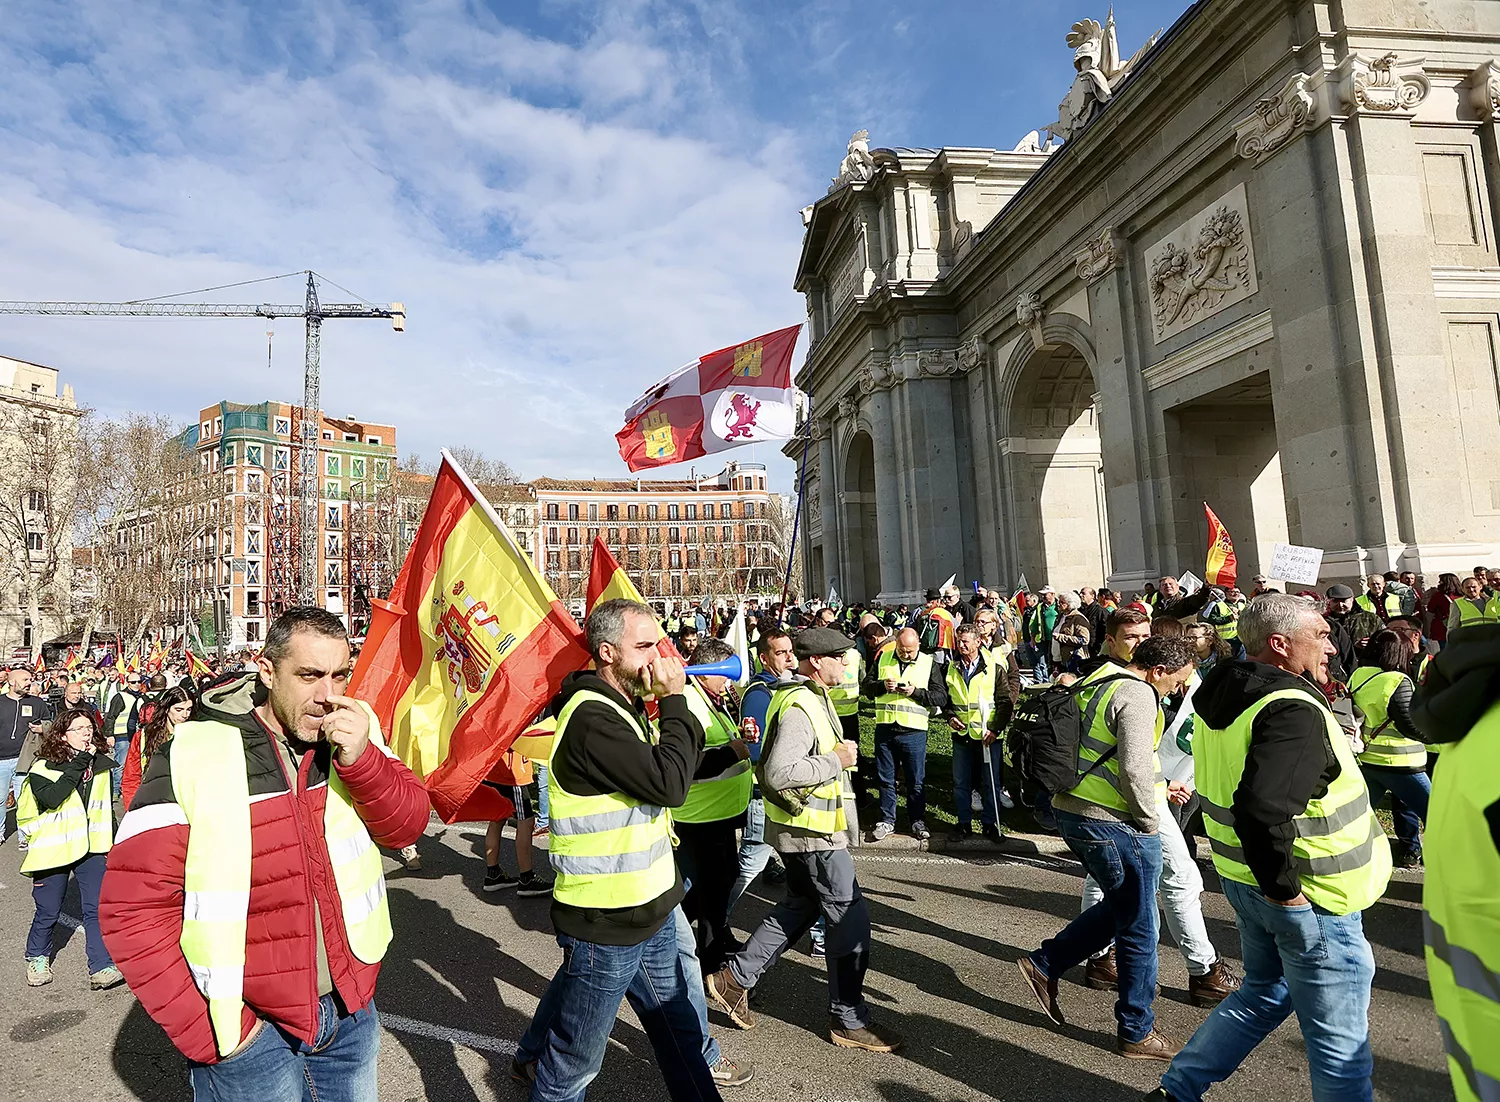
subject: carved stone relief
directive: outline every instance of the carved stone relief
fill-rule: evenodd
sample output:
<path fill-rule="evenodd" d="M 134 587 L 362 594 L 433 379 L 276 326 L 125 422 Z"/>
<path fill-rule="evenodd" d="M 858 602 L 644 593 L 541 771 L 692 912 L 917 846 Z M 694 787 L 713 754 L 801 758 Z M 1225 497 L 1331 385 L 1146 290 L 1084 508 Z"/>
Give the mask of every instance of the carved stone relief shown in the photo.
<path fill-rule="evenodd" d="M 980 336 L 975 335 L 960 345 L 957 354 L 960 369 L 966 373 L 973 370 L 984 362 L 987 351 L 987 345 Z"/>
<path fill-rule="evenodd" d="M 872 362 L 870 367 L 861 372 L 859 379 L 861 390 L 865 393 L 870 393 L 876 390 L 888 390 L 900 381 L 900 377 L 893 369 L 891 364 L 887 361 L 876 360 Z"/>
<path fill-rule="evenodd" d="M 1471 102 L 1476 114 L 1480 119 L 1488 121 L 1500 121 L 1500 68 L 1493 59 L 1483 63 L 1474 70 L 1469 79 L 1468 85 Z"/>
<path fill-rule="evenodd" d="M 1402 62 L 1393 51 L 1372 60 L 1357 53 L 1350 54 L 1337 68 L 1339 97 L 1345 111 L 1349 113 L 1394 114 L 1411 113 L 1426 97 L 1430 88 L 1430 83 L 1422 68 L 1422 58 L 1412 58 Z"/>
<path fill-rule="evenodd" d="M 1122 258 L 1122 250 L 1112 228 L 1106 227 L 1097 239 L 1092 241 L 1075 255 L 1075 272 L 1078 278 L 1088 284 L 1092 284 L 1119 265 Z"/>
<path fill-rule="evenodd" d="M 1245 188 L 1242 183 L 1148 249 L 1144 258 L 1149 278 L 1155 340 L 1159 342 L 1254 294 L 1257 289 Z"/>
<path fill-rule="evenodd" d="M 941 350 L 923 350 L 918 353 L 918 372 L 921 377 L 947 377 L 957 374 L 959 370 L 959 354 L 957 349 L 943 349 Z"/>
<path fill-rule="evenodd" d="M 1035 348 L 1040 349 L 1044 343 L 1042 328 L 1045 311 L 1040 295 L 1035 292 L 1021 292 L 1018 296 L 1016 306 L 1016 315 L 1018 323 L 1030 333 Z"/>
<path fill-rule="evenodd" d="M 847 146 L 846 154 L 841 163 L 838 175 L 833 178 L 829 191 L 833 191 L 847 183 L 864 183 L 874 176 L 874 161 L 869 149 L 869 135 L 867 130 L 862 129 L 853 133 Z"/>
<path fill-rule="evenodd" d="M 846 395 L 838 400 L 837 407 L 837 414 L 840 421 L 851 421 L 856 418 L 858 411 L 858 401 L 853 395 Z"/>
<path fill-rule="evenodd" d="M 828 418 L 816 418 L 811 421 L 810 428 L 810 433 L 815 442 L 830 438 L 832 432 L 832 424 Z"/>
<path fill-rule="evenodd" d="M 1313 77 L 1303 73 L 1296 73 L 1278 91 L 1261 99 L 1250 114 L 1235 125 L 1236 151 L 1243 158 L 1254 160 L 1258 165 L 1285 145 L 1301 132 L 1312 128 L 1316 112 L 1316 102 L 1310 88 Z"/>

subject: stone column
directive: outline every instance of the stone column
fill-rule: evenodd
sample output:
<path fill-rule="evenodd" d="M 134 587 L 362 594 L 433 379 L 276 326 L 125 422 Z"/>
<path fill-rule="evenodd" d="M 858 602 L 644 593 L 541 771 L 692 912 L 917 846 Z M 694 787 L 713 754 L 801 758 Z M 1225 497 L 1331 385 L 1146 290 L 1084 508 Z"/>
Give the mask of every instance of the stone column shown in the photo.
<path fill-rule="evenodd" d="M 841 473 L 835 470 L 834 423 L 827 419 L 818 421 L 819 430 L 817 445 L 820 499 L 821 539 L 825 577 L 818 580 L 825 595 L 832 576 L 839 575 L 841 591 L 846 592 L 842 570 L 844 540 L 838 522 L 838 493 L 841 488 Z"/>
<path fill-rule="evenodd" d="M 906 589 L 902 531 L 908 523 L 901 499 L 891 393 L 885 389 L 877 389 L 870 394 L 870 406 L 879 528 L 880 593 L 896 593 Z M 872 588 L 870 579 L 866 579 L 867 590 Z"/>

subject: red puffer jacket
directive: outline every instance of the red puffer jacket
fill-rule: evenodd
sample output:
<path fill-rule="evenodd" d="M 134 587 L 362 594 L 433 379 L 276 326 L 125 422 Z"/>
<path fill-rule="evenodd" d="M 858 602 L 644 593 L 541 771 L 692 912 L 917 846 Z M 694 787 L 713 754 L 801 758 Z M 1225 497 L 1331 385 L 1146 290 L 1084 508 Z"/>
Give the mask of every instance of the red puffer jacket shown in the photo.
<path fill-rule="evenodd" d="M 316 913 L 320 914 L 330 974 L 340 1000 L 350 1013 L 364 1006 L 373 995 L 380 966 L 359 962 L 349 946 L 322 827 L 331 747 L 323 741 L 301 752 L 297 777 L 290 779 L 269 733 L 253 712 L 262 691 L 253 675 L 215 688 L 201 699 L 192 719 L 228 723 L 242 732 L 251 800 L 252 864 L 246 943 L 242 1037 L 247 1037 L 260 1016 L 312 1044 L 318 1024 Z M 205 999 L 195 985 L 179 944 L 183 925 L 184 877 L 189 827 L 173 790 L 170 741 L 154 756 L 110 855 L 99 904 L 99 923 L 110 953 L 144 1008 L 188 1059 L 211 1064 L 219 1059 Z M 337 770 L 374 842 L 396 849 L 414 843 L 428 822 L 429 804 L 425 789 L 405 765 L 372 743 L 352 766 Z"/>

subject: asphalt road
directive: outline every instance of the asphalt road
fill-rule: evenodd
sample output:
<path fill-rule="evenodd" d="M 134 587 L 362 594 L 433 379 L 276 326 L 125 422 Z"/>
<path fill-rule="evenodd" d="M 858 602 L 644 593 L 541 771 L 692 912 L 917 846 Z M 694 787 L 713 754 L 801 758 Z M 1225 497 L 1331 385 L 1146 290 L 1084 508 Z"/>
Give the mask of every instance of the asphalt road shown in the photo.
<path fill-rule="evenodd" d="M 1135 1099 L 1156 1084 L 1161 1066 L 1124 1061 L 1113 1055 L 1112 996 L 1066 982 L 1061 997 L 1070 1025 L 1051 1029 L 1020 979 L 1014 962 L 1077 912 L 1080 868 L 1044 842 L 1036 854 L 1011 857 L 938 855 L 893 848 L 865 849 L 858 858 L 859 877 L 872 911 L 876 939 L 866 990 L 879 1018 L 905 1033 L 908 1045 L 897 1055 L 876 1055 L 835 1048 L 826 1041 L 826 986 L 822 965 L 800 948 L 790 952 L 757 989 L 758 1028 L 742 1033 L 711 1011 L 713 1026 L 727 1055 L 756 1065 L 756 1080 L 727 1098 L 829 1102 L 950 1102 L 975 1099 L 1113 1101 Z M 547 900 L 481 893 L 483 832 L 481 826 L 433 824 L 419 846 L 425 867 L 416 874 L 386 862 L 396 939 L 388 952 L 377 996 L 385 1027 L 379 1061 L 382 1099 L 452 1102 L 525 1098 L 508 1077 L 510 1053 L 561 957 L 550 931 Z M 9 953 L 8 994 L 0 1000 L 0 1076 L 6 1100 L 188 1100 L 184 1062 L 126 989 L 90 993 L 81 931 L 59 928 L 55 983 L 35 990 L 23 986 L 23 944 L 33 907 L 13 841 L 0 848 L 0 924 Z M 1377 963 L 1372 1012 L 1376 1099 L 1411 1102 L 1452 1098 L 1429 998 L 1420 942 L 1420 874 L 1398 872 L 1386 898 L 1365 916 Z M 1276 1032 L 1212 1098 L 1304 1102 L 1311 1099 L 1301 1038 L 1293 1020 Z M 599 1102 L 655 1102 L 666 1097 L 644 1034 L 627 1007 L 617 1023 L 604 1069 L 588 1095 Z M 1187 1004 L 1185 967 L 1175 947 L 1164 943 L 1157 1014 L 1161 1028 L 1184 1039 L 1207 1014 Z M 1232 915 L 1210 872 L 1204 900 L 1211 935 L 1227 958 L 1238 956 Z M 756 888 L 736 917 L 741 928 L 760 920 L 778 890 Z M 67 910 L 79 915 L 75 889 Z"/>

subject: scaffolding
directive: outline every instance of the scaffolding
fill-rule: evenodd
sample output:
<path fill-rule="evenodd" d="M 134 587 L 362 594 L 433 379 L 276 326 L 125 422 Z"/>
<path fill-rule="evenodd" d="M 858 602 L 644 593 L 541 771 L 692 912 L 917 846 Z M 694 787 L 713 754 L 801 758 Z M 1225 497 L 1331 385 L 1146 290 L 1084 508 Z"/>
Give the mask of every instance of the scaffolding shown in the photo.
<path fill-rule="evenodd" d="M 286 469 L 275 469 L 266 485 L 265 512 L 265 537 L 267 545 L 267 606 L 272 619 L 302 601 L 301 570 L 301 520 L 299 476 L 301 465 L 303 408 L 293 405 L 290 416 L 289 462 Z"/>

